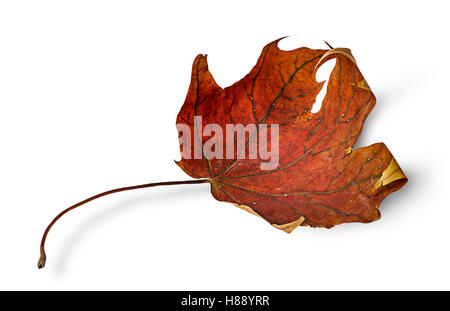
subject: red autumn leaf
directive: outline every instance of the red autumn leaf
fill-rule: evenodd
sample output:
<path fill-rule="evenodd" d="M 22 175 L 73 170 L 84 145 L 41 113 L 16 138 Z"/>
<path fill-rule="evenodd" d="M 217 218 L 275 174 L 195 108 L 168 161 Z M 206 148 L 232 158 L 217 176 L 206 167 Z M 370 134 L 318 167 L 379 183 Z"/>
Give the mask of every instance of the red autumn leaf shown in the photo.
<path fill-rule="evenodd" d="M 277 228 L 290 232 L 300 224 L 318 227 L 328 227 L 347 222 L 370 222 L 380 218 L 379 204 L 388 194 L 401 188 L 408 180 L 383 142 L 353 150 L 366 118 L 375 105 L 376 99 L 359 70 L 349 49 L 314 50 L 307 48 L 301 48 L 291 51 L 281 51 L 276 40 L 265 47 L 256 65 L 243 79 L 224 89 L 217 85 L 208 69 L 206 56 L 198 54 L 193 65 L 191 81 L 186 100 L 177 117 L 177 124 L 188 124 L 193 134 L 190 149 L 182 151 L 182 160 L 176 163 L 189 175 L 195 178 L 207 178 L 211 185 L 211 192 L 217 200 L 230 202 L 262 217 Z M 209 159 L 202 154 L 199 159 L 188 159 L 185 151 L 194 154 L 195 139 L 204 146 L 209 137 L 202 135 L 203 128 L 194 131 L 194 116 L 202 116 L 202 125 L 217 124 L 225 129 L 227 124 L 279 125 L 279 165 L 271 170 L 261 170 L 261 163 L 268 162 L 257 155 L 256 159 L 241 158 L 235 149 L 233 159 Z M 315 114 L 310 111 L 324 83 L 315 80 L 315 74 L 318 67 L 331 58 L 336 58 L 336 64 L 329 78 L 327 92 L 320 110 Z M 251 133 L 246 138 L 245 153 L 251 146 L 250 137 L 259 133 Z"/>
<path fill-rule="evenodd" d="M 41 239 L 38 268 L 43 268 L 46 263 L 45 241 L 51 228 L 63 215 L 89 202 L 111 194 L 130 190 L 172 185 L 210 183 L 213 196 L 219 200 L 233 203 L 242 208 L 265 219 L 275 227 L 288 232 L 300 225 L 331 227 L 344 222 L 371 222 L 381 217 L 377 207 L 387 195 L 401 188 L 408 180 L 383 142 L 351 151 L 361 132 L 364 121 L 375 105 L 375 97 L 357 67 L 349 49 L 314 50 L 302 48 L 287 52 L 278 49 L 278 40 L 266 46 L 255 67 L 243 79 L 231 86 L 223 89 L 217 85 L 208 70 L 206 56 L 200 55 L 194 61 L 190 88 L 185 102 L 177 118 L 177 125 L 182 135 L 182 160 L 176 163 L 188 174 L 198 180 L 158 182 L 118 188 L 106 191 L 90 197 L 63 210 L 48 225 Z M 318 67 L 329 58 L 336 58 L 336 64 L 330 76 L 326 95 L 320 110 L 316 113 L 310 112 L 316 97 L 323 85 L 315 80 L 315 74 Z M 212 139 L 226 128 L 226 144 Z M 241 126 L 242 133 L 228 132 L 228 125 Z M 261 138 L 269 135 L 271 139 L 266 145 Z M 189 134 L 188 140 L 183 136 L 186 129 Z"/>

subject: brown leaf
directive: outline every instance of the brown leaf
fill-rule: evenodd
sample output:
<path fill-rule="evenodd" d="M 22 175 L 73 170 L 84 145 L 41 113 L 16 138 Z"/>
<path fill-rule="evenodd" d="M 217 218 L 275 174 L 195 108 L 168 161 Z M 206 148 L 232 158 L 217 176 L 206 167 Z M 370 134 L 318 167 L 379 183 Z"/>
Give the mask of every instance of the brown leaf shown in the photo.
<path fill-rule="evenodd" d="M 203 145 L 209 140 L 200 131 L 194 132 L 194 116 L 201 116 L 203 125 L 215 123 L 225 129 L 227 124 L 279 125 L 279 166 L 271 170 L 261 170 L 261 163 L 267 162 L 258 154 L 256 159 L 240 158 L 240 153 L 235 150 L 233 159 L 208 159 L 202 154 L 200 159 L 189 159 L 182 152 L 182 159 L 177 163 L 186 173 L 195 178 L 208 178 L 211 184 L 211 192 L 217 200 L 230 202 L 262 217 L 277 228 L 290 232 L 299 224 L 327 228 L 346 222 L 370 222 L 380 218 L 379 204 L 387 195 L 403 186 L 407 180 L 391 153 L 383 143 L 377 143 L 370 146 L 352 150 L 361 132 L 365 120 L 376 103 L 375 97 L 359 70 L 349 49 L 314 50 L 307 48 L 285 51 L 278 49 L 278 39 L 265 47 L 256 65 L 243 79 L 224 89 L 217 85 L 208 69 L 206 56 L 198 54 L 193 65 L 191 82 L 186 100 L 177 118 L 177 123 L 187 124 L 193 133 L 189 152 L 194 153 L 195 139 Z M 330 58 L 336 58 L 336 64 L 330 76 L 326 95 L 320 110 L 316 114 L 310 111 L 324 83 L 315 80 L 315 74 L 318 67 Z M 245 153 L 249 152 L 251 135 L 258 136 L 256 131 L 247 136 Z"/>

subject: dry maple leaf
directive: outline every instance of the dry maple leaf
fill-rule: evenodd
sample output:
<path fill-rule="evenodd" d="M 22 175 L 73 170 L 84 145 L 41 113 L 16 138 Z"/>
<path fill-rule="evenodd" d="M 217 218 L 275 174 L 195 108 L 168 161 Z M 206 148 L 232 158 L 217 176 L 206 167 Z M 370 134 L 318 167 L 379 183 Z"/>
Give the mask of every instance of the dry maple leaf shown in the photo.
<path fill-rule="evenodd" d="M 212 194 L 218 200 L 232 203 L 262 217 L 275 227 L 290 232 L 299 225 L 329 228 L 344 222 L 370 222 L 380 218 L 379 204 L 388 194 L 401 188 L 407 180 L 391 153 L 382 142 L 366 147 L 352 150 L 361 132 L 365 120 L 375 104 L 375 97 L 359 70 L 349 49 L 314 50 L 307 48 L 300 48 L 290 51 L 279 50 L 277 40 L 265 46 L 254 68 L 241 80 L 229 87 L 223 89 L 217 85 L 209 71 L 205 55 L 198 55 L 193 63 L 191 83 L 186 100 L 177 117 L 177 123 L 186 123 L 194 130 L 194 116 L 201 116 L 204 124 L 216 123 L 224 127 L 228 124 L 279 124 L 279 166 L 272 170 L 260 170 L 261 159 L 241 159 L 237 156 L 232 159 L 187 159 L 183 157 L 177 164 L 189 175 L 195 178 L 206 178 L 210 181 Z M 323 84 L 316 81 L 315 74 L 318 67 L 331 58 L 336 58 L 336 64 L 329 78 L 327 91 L 320 110 L 316 114 L 310 111 Z M 202 144 L 207 139 L 202 136 Z"/>
<path fill-rule="evenodd" d="M 254 68 L 242 80 L 224 89 L 218 86 L 208 70 L 206 56 L 200 55 L 194 60 L 191 82 L 186 100 L 177 118 L 177 124 L 184 124 L 193 134 L 189 143 L 189 154 L 196 153 L 196 141 L 200 146 L 200 157 L 187 158 L 183 143 L 182 158 L 177 164 L 195 180 L 152 183 L 114 189 L 98 194 L 69 207 L 57 215 L 46 228 L 41 241 L 38 267 L 43 268 L 46 262 L 45 241 L 52 226 L 66 213 L 93 200 L 113 193 L 156 186 L 210 183 L 213 196 L 220 201 L 230 202 L 265 219 L 277 228 L 290 232 L 300 225 L 331 227 L 344 222 L 371 222 L 381 217 L 377 207 L 387 195 L 403 186 L 408 180 L 383 142 L 352 151 L 360 134 L 365 120 L 375 104 L 375 97 L 358 69 L 349 49 L 316 50 L 301 48 L 291 51 L 283 51 L 278 49 L 278 40 L 267 45 Z M 203 145 L 207 142 L 203 127 L 194 127 L 195 117 L 201 116 L 204 124 L 215 124 L 226 129 L 227 124 L 255 125 L 255 130 L 244 138 L 243 149 L 236 148 L 231 157 L 225 159 L 205 157 Z M 278 126 L 279 136 L 276 142 L 269 145 L 270 149 L 277 147 L 277 167 L 267 170 L 261 166 L 267 159 L 258 155 L 254 158 L 240 157 L 260 142 L 251 140 L 263 130 L 259 125 Z M 311 108 L 324 83 L 316 81 L 315 74 L 318 67 L 331 58 L 336 58 L 336 64 L 329 78 L 327 92 L 319 112 L 312 113 Z"/>

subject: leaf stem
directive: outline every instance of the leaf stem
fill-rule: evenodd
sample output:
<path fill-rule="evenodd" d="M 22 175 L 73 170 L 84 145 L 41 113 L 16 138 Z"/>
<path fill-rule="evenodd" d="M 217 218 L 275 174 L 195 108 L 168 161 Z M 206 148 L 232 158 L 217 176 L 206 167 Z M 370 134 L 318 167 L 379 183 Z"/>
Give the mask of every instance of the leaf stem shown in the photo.
<path fill-rule="evenodd" d="M 175 181 L 163 182 L 151 183 L 132 186 L 118 188 L 103 192 L 86 199 L 78 203 L 67 208 L 58 214 L 50 223 L 47 227 L 43 235 L 40 246 L 40 257 L 38 261 L 38 268 L 40 269 L 44 267 L 46 262 L 45 244 L 47 236 L 49 232 L 52 227 L 63 215 L 76 208 L 89 202 L 97 199 L 104 196 L 119 192 L 159 186 L 177 185 L 188 184 L 196 184 L 207 183 L 211 181 L 208 179 L 201 179 L 197 180 Z"/>

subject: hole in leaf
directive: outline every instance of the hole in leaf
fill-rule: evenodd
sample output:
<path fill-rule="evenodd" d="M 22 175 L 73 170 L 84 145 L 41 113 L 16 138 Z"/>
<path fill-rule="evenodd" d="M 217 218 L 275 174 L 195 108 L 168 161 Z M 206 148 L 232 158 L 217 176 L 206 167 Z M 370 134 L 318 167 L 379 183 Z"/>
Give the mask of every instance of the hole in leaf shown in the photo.
<path fill-rule="evenodd" d="M 313 49 L 328 49 L 328 46 L 323 42 L 325 41 L 314 39 L 308 39 L 307 37 L 293 36 L 289 36 L 282 39 L 282 40 L 278 42 L 278 48 L 281 50 L 285 51 L 289 51 L 294 50 L 301 47 L 307 47 Z"/>
<path fill-rule="evenodd" d="M 312 107 L 311 112 L 313 113 L 317 113 L 321 108 L 327 90 L 329 78 L 333 69 L 334 68 L 336 63 L 336 59 L 334 58 L 329 60 L 324 63 L 317 69 L 316 74 L 316 80 L 319 82 L 325 81 L 319 93 L 316 97 L 315 102 Z"/>

